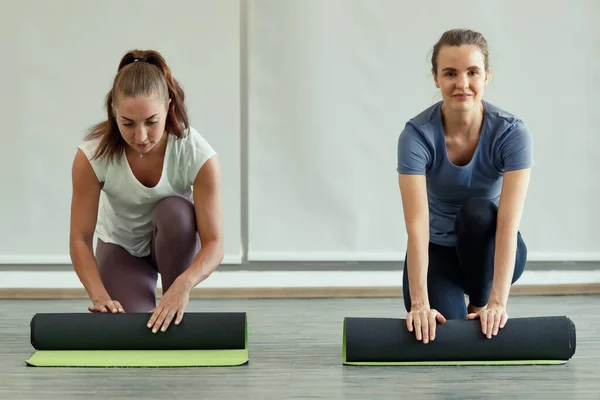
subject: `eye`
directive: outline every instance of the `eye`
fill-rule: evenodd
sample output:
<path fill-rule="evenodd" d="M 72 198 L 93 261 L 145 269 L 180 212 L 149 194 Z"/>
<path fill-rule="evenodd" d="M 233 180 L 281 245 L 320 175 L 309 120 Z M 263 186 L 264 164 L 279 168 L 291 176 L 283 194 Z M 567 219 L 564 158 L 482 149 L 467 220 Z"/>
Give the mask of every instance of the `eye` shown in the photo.
<path fill-rule="evenodd" d="M 157 123 L 157 121 L 152 121 L 148 122 L 148 125 L 153 125 Z"/>
<path fill-rule="evenodd" d="M 474 70 L 469 72 L 471 73 L 469 74 L 474 75 L 478 75 L 479 73 L 478 71 Z"/>
<path fill-rule="evenodd" d="M 123 123 L 123 126 L 130 127 L 134 125 L 130 123 Z"/>

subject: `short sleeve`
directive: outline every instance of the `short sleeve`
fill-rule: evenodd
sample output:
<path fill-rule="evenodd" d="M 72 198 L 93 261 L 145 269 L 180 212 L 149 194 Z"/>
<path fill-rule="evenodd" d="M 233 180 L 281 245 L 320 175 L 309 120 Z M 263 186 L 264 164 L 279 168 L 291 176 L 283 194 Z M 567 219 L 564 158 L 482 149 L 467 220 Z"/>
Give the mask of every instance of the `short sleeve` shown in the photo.
<path fill-rule="evenodd" d="M 94 158 L 100 139 L 93 139 L 92 140 L 88 140 L 80 144 L 78 147 L 86 156 L 99 182 L 104 182 L 106 178 L 106 174 L 107 166 L 106 161 L 103 159 Z"/>
<path fill-rule="evenodd" d="M 397 172 L 403 174 L 418 174 L 425 175 L 431 162 L 432 156 L 424 137 L 412 124 L 407 123 L 404 129 L 399 136 L 397 147 Z"/>
<path fill-rule="evenodd" d="M 503 171 L 509 171 L 530 168 L 534 165 L 533 148 L 533 143 L 532 136 L 530 132 L 522 121 L 518 120 L 515 124 L 510 127 L 503 135 L 499 144 L 500 168 Z"/>
<path fill-rule="evenodd" d="M 202 166 L 212 157 L 217 153 L 203 136 L 193 128 L 190 127 L 188 137 L 186 138 L 187 142 L 186 151 L 187 159 L 186 180 L 189 185 L 193 185 L 197 175 Z"/>

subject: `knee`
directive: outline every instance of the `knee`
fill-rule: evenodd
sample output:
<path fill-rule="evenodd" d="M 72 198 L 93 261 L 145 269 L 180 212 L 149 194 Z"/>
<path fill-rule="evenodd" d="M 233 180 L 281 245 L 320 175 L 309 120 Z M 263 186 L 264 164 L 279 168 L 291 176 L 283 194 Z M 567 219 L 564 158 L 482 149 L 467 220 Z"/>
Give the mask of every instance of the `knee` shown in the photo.
<path fill-rule="evenodd" d="M 467 315 L 467 311 L 466 306 L 464 306 L 466 307 L 437 310 L 447 319 L 445 320 L 465 320 Z"/>
<path fill-rule="evenodd" d="M 497 214 L 497 206 L 491 201 L 484 198 L 472 198 L 463 203 L 457 216 L 455 226 L 457 233 L 461 232 L 470 234 L 468 236 L 481 237 L 485 237 L 495 233 Z"/>
<path fill-rule="evenodd" d="M 155 205 L 152 218 L 155 229 L 160 231 L 162 234 L 166 234 L 170 236 L 184 236 L 195 235 L 196 229 L 195 214 L 193 204 L 188 200 L 181 197 L 174 196 L 162 199 Z"/>

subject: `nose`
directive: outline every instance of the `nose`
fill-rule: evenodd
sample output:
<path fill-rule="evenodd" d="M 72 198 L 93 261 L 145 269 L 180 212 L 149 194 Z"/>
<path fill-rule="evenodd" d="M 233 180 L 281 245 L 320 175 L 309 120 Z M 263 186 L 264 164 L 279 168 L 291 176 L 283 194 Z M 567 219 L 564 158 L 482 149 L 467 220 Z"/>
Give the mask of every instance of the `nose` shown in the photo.
<path fill-rule="evenodd" d="M 140 127 L 135 129 L 134 134 L 134 141 L 137 143 L 143 143 L 145 142 L 147 138 L 147 134 L 146 130 L 144 126 L 142 126 Z"/>
<path fill-rule="evenodd" d="M 456 84 L 458 88 L 464 89 L 468 88 L 469 84 L 469 78 L 463 75 L 459 75 L 458 80 L 457 78 Z"/>

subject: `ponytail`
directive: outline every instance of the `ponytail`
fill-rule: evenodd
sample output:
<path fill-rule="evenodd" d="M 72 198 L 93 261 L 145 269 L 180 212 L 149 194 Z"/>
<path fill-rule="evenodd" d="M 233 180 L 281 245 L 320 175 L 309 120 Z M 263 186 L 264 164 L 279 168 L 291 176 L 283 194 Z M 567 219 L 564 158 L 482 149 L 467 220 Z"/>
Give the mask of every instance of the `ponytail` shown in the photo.
<path fill-rule="evenodd" d="M 133 50 L 123 56 L 118 66 L 118 72 L 114 79 L 113 86 L 105 98 L 105 106 L 107 113 L 107 120 L 93 126 L 86 136 L 87 140 L 99 138 L 100 140 L 94 158 L 106 158 L 110 161 L 123 154 L 126 144 L 121 135 L 113 111 L 113 104 L 119 96 L 131 97 L 139 95 L 152 95 L 159 94 L 168 106 L 165 128 L 167 134 L 172 134 L 179 138 L 184 137 L 189 127 L 189 119 L 184 101 L 184 92 L 178 81 L 174 78 L 168 65 L 160 53 L 153 50 Z"/>

